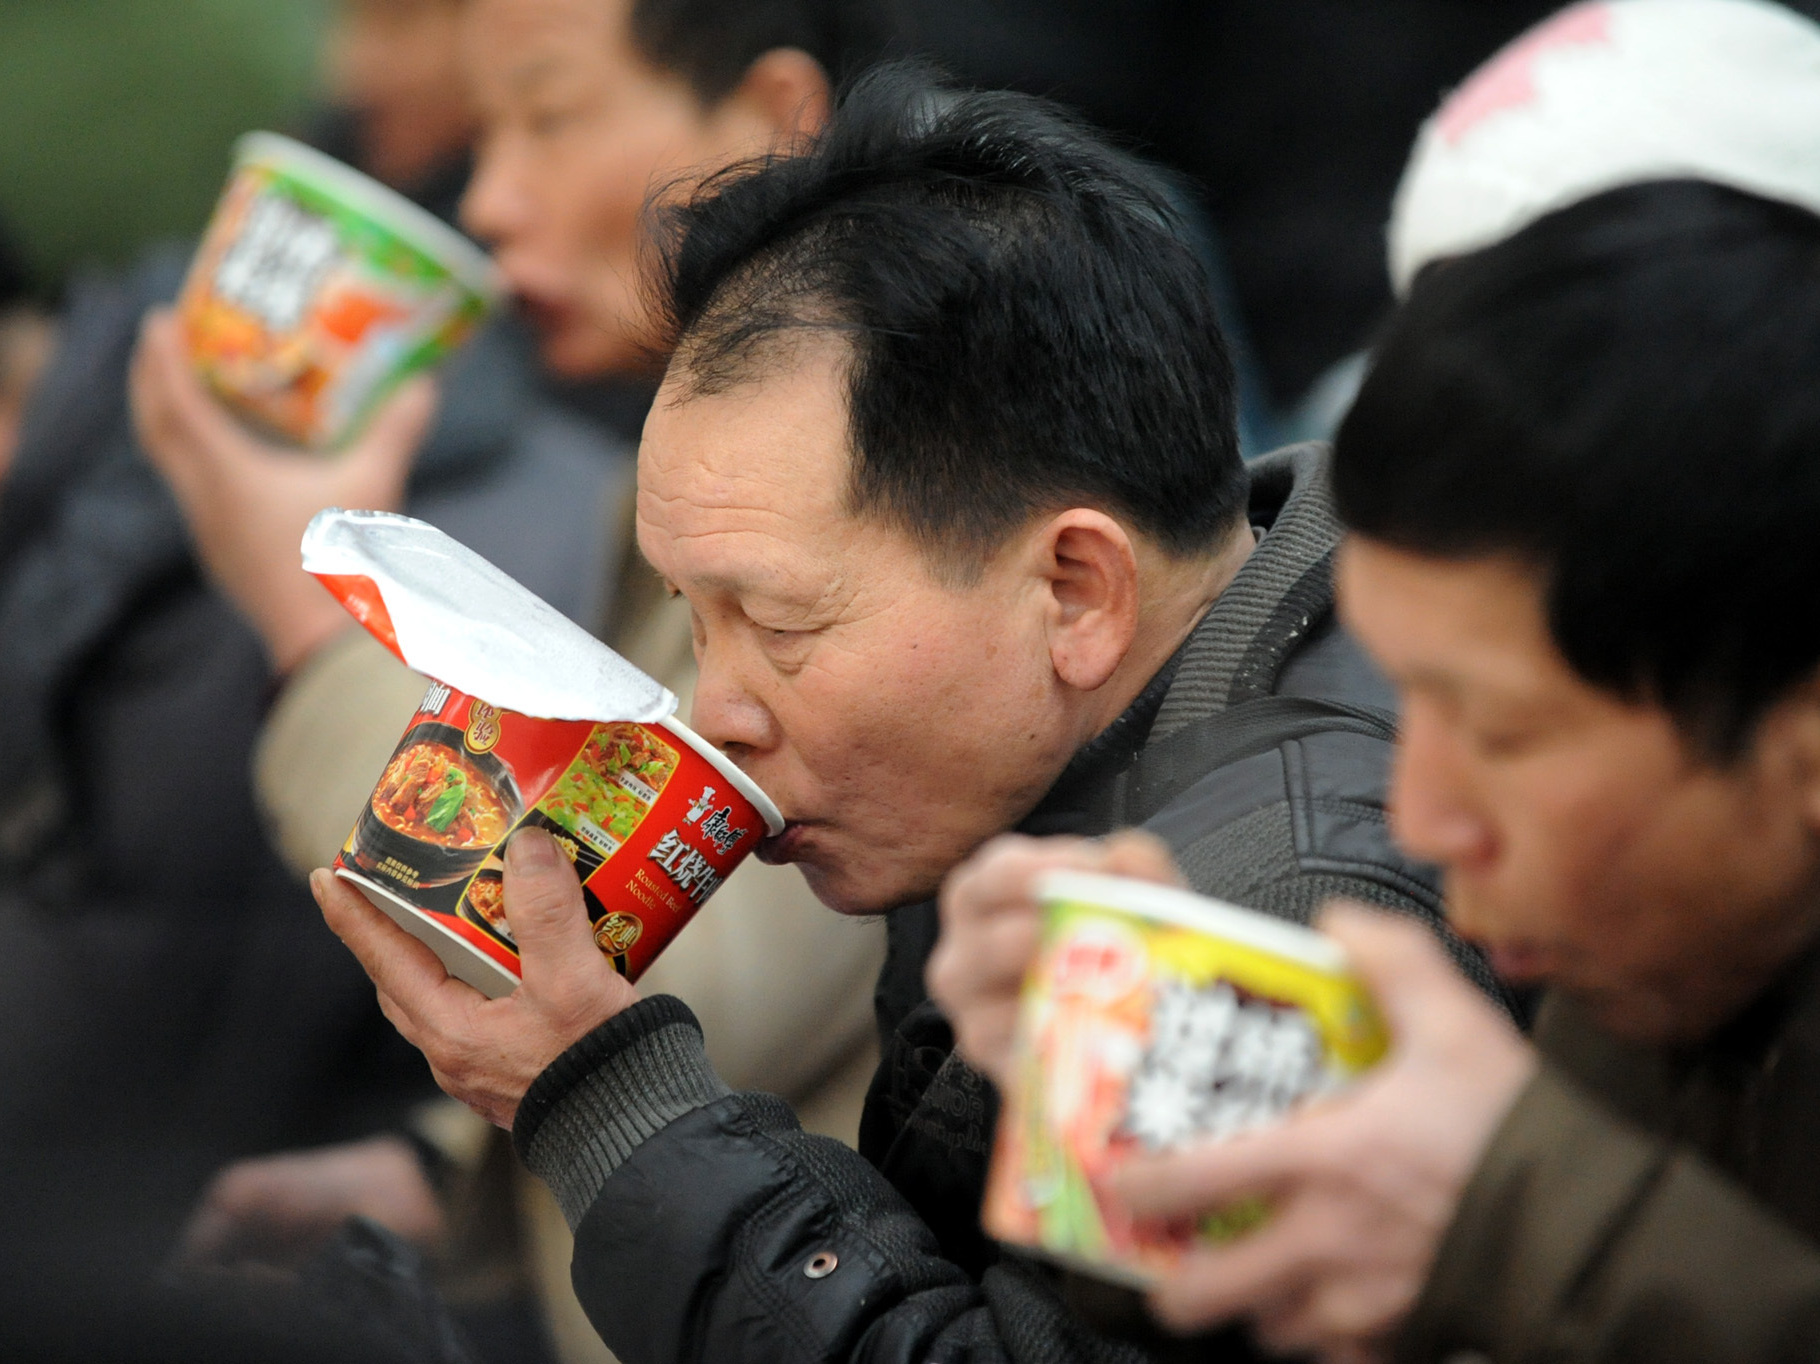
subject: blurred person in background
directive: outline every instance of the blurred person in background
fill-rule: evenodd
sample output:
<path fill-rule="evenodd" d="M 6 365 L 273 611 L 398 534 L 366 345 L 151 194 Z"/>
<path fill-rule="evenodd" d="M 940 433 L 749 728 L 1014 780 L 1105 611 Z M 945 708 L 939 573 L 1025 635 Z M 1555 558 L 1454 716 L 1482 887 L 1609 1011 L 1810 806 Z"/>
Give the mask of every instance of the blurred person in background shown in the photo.
<path fill-rule="evenodd" d="M 9 1214 L 9 1249 L 43 1270 L 59 1261 L 79 1261 L 101 1282 L 121 1283 L 169 1250 L 198 1195 L 222 1164 L 247 1154 L 395 1130 L 432 1090 L 420 1061 L 402 1046 L 267 838 L 251 782 L 252 753 L 274 685 L 295 659 L 276 658 L 205 575 L 178 507 L 137 441 L 127 403 L 128 363 L 142 315 L 177 289 L 187 251 L 156 251 L 129 274 L 84 276 L 71 289 L 55 348 L 28 396 L 15 458 L 0 488 L 0 700 L 8 720 L 0 741 L 0 1022 L 10 1040 L 0 1065 L 0 1193 Z M 415 461 L 349 459 L 378 490 L 471 542 L 575 618 L 597 619 L 605 576 L 620 550 L 611 533 L 632 477 L 626 448 L 539 396 L 529 346 L 507 325 L 487 329 L 451 361 L 438 410 L 420 385 L 374 425 L 367 438 L 421 449 Z M 421 1226 L 437 1212 L 406 1183 L 393 1217 Z M 285 473 L 320 467 L 312 457 L 286 454 Z M 378 117 L 386 93 L 353 101 Z M 392 170 L 409 182 L 417 173 L 400 158 Z"/>
<path fill-rule="evenodd" d="M 1508 40 L 1559 8 L 1557 0 L 1239 0 L 1194 6 L 1152 0 L 1113 6 L 1090 0 L 889 0 L 901 48 L 933 54 L 957 75 L 982 86 L 1022 89 L 1068 103 L 1190 177 L 1204 195 L 1205 222 L 1226 278 L 1221 317 L 1239 344 L 1252 454 L 1277 443 L 1330 437 L 1363 371 L 1362 348 L 1394 302 L 1383 267 L 1383 229 L 1411 140 L 1438 99 Z M 1820 17 L 1820 0 L 1793 0 L 1788 9 Z"/>
<path fill-rule="evenodd" d="M 784 150 L 826 120 L 835 73 L 872 41 L 860 6 L 724 0 L 472 0 L 417 10 L 459 15 L 468 90 L 480 135 L 461 220 L 494 248 L 550 371 L 576 388 L 606 381 L 650 387 L 652 321 L 639 280 L 647 198 L 743 158 Z M 137 404 L 144 437 L 181 500 L 212 573 L 259 629 L 288 674 L 266 722 L 257 757 L 258 790 L 274 836 L 292 867 L 305 871 L 332 860 L 425 686 L 359 629 L 298 566 L 297 542 L 307 518 L 323 505 L 395 506 L 395 495 L 371 472 L 409 461 L 408 431 L 362 442 L 335 466 L 304 467 L 233 426 L 194 381 L 168 324 L 149 327 L 138 366 Z M 604 1353 L 567 1287 L 568 1227 L 540 1184 L 516 1174 L 516 1158 L 476 1118 L 423 1112 L 408 1133 L 248 1161 L 224 1172 L 208 1193 L 187 1234 L 190 1253 L 207 1261 L 293 1257 L 324 1241 L 351 1214 L 371 1215 L 442 1253 L 451 1295 L 462 1302 L 524 1280 L 522 1252 L 532 1257 L 564 1358 L 584 1359 Z M 745 864 L 645 979 L 684 998 L 716 1025 L 716 1062 L 742 1084 L 784 1095 L 812 1129 L 852 1141 L 876 1052 L 870 996 L 883 950 L 882 934 L 858 924 L 836 933 L 794 870 Z M 690 703 L 695 670 L 687 604 L 667 599 L 626 538 L 627 555 L 611 566 L 604 637 Z M 625 537 L 629 505 L 610 530 Z"/>
<path fill-rule="evenodd" d="M 1450 980 L 1426 945 L 1352 913 L 1332 919 L 1389 1010 L 1398 1044 L 1386 1069 L 1347 1099 L 1271 1133 L 1129 1170 L 1126 1191 L 1141 1214 L 1181 1217 L 1263 1190 L 1279 1203 L 1279 1221 L 1231 1248 L 1203 1252 L 1161 1290 L 1159 1308 L 1181 1328 L 1251 1316 L 1268 1342 L 1329 1357 L 1761 1360 L 1811 1358 L 1820 1335 L 1820 1225 L 1808 1163 L 1817 1131 L 1814 945 L 1820 941 L 1817 642 L 1804 602 L 1820 590 L 1811 534 L 1820 443 L 1811 376 L 1820 356 L 1820 28 L 1760 0 L 1619 0 L 1570 8 L 1487 63 L 1429 121 L 1405 175 L 1391 234 L 1392 274 L 1408 298 L 1340 435 L 1335 482 L 1352 531 L 1339 571 L 1343 611 L 1403 688 L 1406 732 L 1392 799 L 1399 839 L 1446 869 L 1449 915 L 1511 979 L 1549 986 L 1533 1051 Z M 1036 941 L 1028 862 L 999 849 L 952 882 L 937 986 L 969 1055 L 1002 1077 L 1018 979 Z"/>
<path fill-rule="evenodd" d="M 1394 187 L 1414 133 L 1441 93 L 1512 36 L 1556 8 L 1556 0 L 1229 0 L 1188 6 L 1164 0 L 1110 6 L 1093 0 L 891 0 L 901 46 L 934 54 L 959 76 L 981 85 L 1021 89 L 1067 102 L 1191 178 L 1204 197 L 1200 209 L 1224 273 L 1223 324 L 1242 342 L 1241 377 L 1258 451 L 1276 442 L 1324 436 L 1332 429 L 1296 419 L 1305 394 L 1366 339 L 1391 305 L 1382 270 L 1382 231 Z"/>

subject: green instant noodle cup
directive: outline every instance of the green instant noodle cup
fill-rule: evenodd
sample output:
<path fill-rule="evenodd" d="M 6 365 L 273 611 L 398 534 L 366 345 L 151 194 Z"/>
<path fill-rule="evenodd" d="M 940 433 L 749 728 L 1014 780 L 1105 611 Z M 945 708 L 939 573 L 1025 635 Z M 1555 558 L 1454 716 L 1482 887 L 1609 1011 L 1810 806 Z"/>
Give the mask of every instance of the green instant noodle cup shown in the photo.
<path fill-rule="evenodd" d="M 402 380 L 441 361 L 468 337 L 505 294 L 502 277 L 487 256 L 460 234 L 383 185 L 293 140 L 258 131 L 238 140 L 234 170 L 192 266 L 177 308 L 195 366 L 217 394 L 249 422 L 295 444 L 326 451 L 344 444 Z"/>

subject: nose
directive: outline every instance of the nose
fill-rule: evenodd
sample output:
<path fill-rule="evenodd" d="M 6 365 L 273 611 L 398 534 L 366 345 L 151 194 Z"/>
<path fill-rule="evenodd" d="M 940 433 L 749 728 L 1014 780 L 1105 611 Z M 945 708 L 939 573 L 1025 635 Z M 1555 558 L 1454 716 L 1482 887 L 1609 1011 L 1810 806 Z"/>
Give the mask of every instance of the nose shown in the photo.
<path fill-rule="evenodd" d="M 1411 856 L 1455 870 L 1468 870 L 1483 866 L 1495 854 L 1496 833 L 1478 809 L 1460 742 L 1443 719 L 1419 699 L 1405 698 L 1387 804 L 1392 831 L 1397 841 Z"/>
<path fill-rule="evenodd" d="M 473 170 L 459 206 L 459 217 L 466 230 L 479 239 L 495 246 L 507 242 L 520 232 L 528 213 L 528 203 L 520 188 L 520 180 L 513 168 L 511 150 L 502 137 L 483 135 L 476 146 Z"/>
<path fill-rule="evenodd" d="M 741 764 L 776 750 L 782 741 L 782 730 L 770 707 L 745 680 L 740 662 L 731 647 L 716 645 L 710 636 L 697 650 L 699 672 L 692 704 L 690 726 L 700 735 Z"/>

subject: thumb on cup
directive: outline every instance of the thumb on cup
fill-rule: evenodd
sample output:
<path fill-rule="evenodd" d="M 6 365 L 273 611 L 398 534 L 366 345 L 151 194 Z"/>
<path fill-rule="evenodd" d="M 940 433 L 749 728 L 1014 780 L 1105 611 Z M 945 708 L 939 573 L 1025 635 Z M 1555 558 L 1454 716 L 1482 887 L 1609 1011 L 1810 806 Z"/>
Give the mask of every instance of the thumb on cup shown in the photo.
<path fill-rule="evenodd" d="M 131 362 L 129 385 L 135 424 L 148 456 L 166 477 L 178 481 L 191 477 L 206 477 L 210 468 L 243 437 L 230 415 L 215 402 L 192 367 L 174 311 L 166 308 L 150 311 L 141 324 L 140 337 Z"/>
<path fill-rule="evenodd" d="M 1107 836 L 1101 845 L 1102 863 L 1099 869 L 1107 874 L 1124 876 L 1179 887 L 1186 885 L 1168 844 L 1152 833 L 1139 829 L 1124 829 Z"/>
<path fill-rule="evenodd" d="M 576 964 L 611 971 L 594 942 L 576 869 L 550 834 L 540 829 L 526 828 L 513 835 L 505 853 L 504 904 L 507 921 L 518 947 L 525 982 L 574 969 Z"/>

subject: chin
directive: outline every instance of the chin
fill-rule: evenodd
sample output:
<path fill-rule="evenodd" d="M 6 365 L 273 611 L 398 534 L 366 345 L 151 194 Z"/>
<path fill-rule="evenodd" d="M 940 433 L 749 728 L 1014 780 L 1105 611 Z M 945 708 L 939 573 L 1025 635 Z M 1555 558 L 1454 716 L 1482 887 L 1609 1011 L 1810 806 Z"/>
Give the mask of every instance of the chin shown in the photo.
<path fill-rule="evenodd" d="M 592 338 L 575 336 L 567 332 L 544 333 L 539 349 L 540 358 L 547 369 L 562 378 L 580 381 L 606 378 L 615 372 L 603 355 L 604 347 L 588 344 Z"/>
<path fill-rule="evenodd" d="M 796 863 L 812 892 L 824 906 L 839 914 L 858 917 L 882 914 L 899 907 L 933 897 L 934 889 L 898 891 L 873 877 L 862 880 L 848 874 L 844 867 L 826 867 L 807 861 Z"/>

